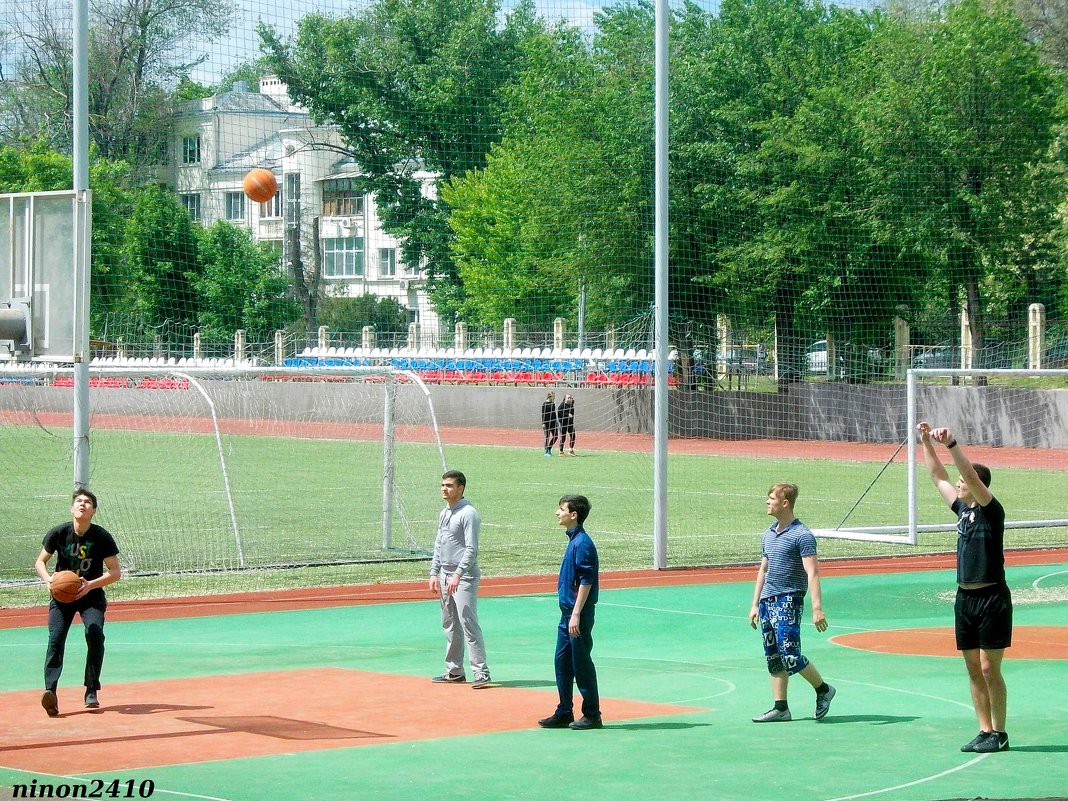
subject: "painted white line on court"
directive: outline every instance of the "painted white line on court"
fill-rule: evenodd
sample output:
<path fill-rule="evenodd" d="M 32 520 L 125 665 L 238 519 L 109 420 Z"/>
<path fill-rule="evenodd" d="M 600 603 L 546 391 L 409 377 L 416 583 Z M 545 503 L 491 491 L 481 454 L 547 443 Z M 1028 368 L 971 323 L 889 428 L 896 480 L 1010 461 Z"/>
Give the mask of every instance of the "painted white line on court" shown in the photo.
<path fill-rule="evenodd" d="M 831 679 L 843 684 L 849 684 L 897 693 L 911 695 L 943 702 L 961 707 L 970 711 L 974 708 L 971 704 L 943 697 L 900 688 L 874 684 L 854 680 L 850 679 L 838 678 L 832 676 Z"/>
<path fill-rule="evenodd" d="M 1063 574 L 1068 574 L 1068 570 L 1063 570 L 1043 575 L 1039 577 L 1032 582 L 1031 587 L 1036 590 L 1039 589 L 1039 584 L 1046 579 Z"/>
<path fill-rule="evenodd" d="M 609 606 L 620 608 L 659 612 L 683 615 L 717 617 L 732 619 L 745 619 L 738 615 L 726 615 L 707 612 L 683 610 L 644 606 L 640 605 L 613 603 L 598 601 L 598 606 Z"/>
<path fill-rule="evenodd" d="M 850 801 L 854 799 L 865 798 L 911 787 L 944 777 L 968 768 L 978 763 L 988 755 L 983 754 L 962 765 L 925 777 L 906 783 L 861 793 L 829 799 L 826 801 Z"/>

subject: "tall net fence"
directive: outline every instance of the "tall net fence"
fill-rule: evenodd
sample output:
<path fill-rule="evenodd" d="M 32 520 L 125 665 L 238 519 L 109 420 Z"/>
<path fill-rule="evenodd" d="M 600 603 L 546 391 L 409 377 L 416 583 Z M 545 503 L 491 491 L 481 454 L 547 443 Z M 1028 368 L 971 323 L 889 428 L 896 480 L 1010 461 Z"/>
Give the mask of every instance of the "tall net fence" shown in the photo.
<path fill-rule="evenodd" d="M 609 453 L 596 467 L 554 459 L 480 476 L 489 512 L 522 507 L 532 519 L 545 498 L 584 489 L 630 511 L 606 533 L 623 567 L 648 564 L 651 532 L 654 255 L 654 7 L 646 2 L 423 0 L 332 2 L 93 0 L 89 20 L 90 185 L 93 191 L 91 334 L 96 359 L 226 360 L 257 364 L 372 365 L 414 370 L 447 401 L 447 432 L 465 465 L 497 465 L 480 447 L 510 443 L 528 457 L 544 453 L 539 405 L 548 392 L 576 397 L 577 454 Z M 766 486 L 784 478 L 802 484 L 802 510 L 817 526 L 901 524 L 905 515 L 905 472 L 893 455 L 906 434 L 904 380 L 909 367 L 1061 367 L 1068 364 L 1068 289 L 1064 216 L 1064 18 L 1045 4 L 995 2 L 822 4 L 800 0 L 702 0 L 671 5 L 668 247 L 671 459 L 668 494 L 672 564 L 751 560 Z M 0 193 L 65 189 L 71 186 L 71 5 L 67 2 L 13 3 L 0 3 Z M 516 538 L 486 543 L 499 570 L 551 569 L 552 557 L 524 558 L 524 537 L 556 547 L 550 523 L 507 523 Z M 975 408 L 954 406 L 953 427 L 978 442 L 1037 447 L 993 431 Z M 825 451 L 810 442 L 878 443 L 857 468 L 855 450 Z M 1046 443 L 1031 456 L 1034 469 L 1057 470 L 1059 445 Z M 715 458 L 688 442 L 729 442 Z M 1064 381 L 1050 378 L 1039 391 L 1059 394 Z"/>

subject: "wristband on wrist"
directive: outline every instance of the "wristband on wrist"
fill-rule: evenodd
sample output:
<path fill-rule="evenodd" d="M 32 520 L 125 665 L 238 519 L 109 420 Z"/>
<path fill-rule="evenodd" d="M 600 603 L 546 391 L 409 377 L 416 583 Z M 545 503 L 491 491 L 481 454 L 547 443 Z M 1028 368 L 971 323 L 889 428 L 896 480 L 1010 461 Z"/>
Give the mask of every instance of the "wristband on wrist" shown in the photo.
<path fill-rule="evenodd" d="M 952 449 L 957 446 L 957 442 L 955 439 L 951 439 L 946 445 L 947 449 Z"/>

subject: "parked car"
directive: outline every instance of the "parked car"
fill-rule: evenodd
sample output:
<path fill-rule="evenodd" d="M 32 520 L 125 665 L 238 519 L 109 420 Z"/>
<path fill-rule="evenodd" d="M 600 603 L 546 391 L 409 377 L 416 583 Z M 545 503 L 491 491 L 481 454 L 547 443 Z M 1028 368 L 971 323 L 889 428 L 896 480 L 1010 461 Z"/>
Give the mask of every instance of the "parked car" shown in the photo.
<path fill-rule="evenodd" d="M 961 365 L 961 348 L 950 340 L 944 340 L 935 346 L 923 348 L 913 353 L 912 368 L 943 369 L 959 369 Z M 1009 343 L 994 341 L 986 344 L 973 354 L 973 365 L 975 369 L 1004 369 L 1012 366 L 1012 348 Z"/>
<path fill-rule="evenodd" d="M 911 361 L 911 367 L 921 369 L 955 369 L 960 367 L 960 349 L 950 340 L 944 340 L 933 346 L 914 350 Z"/>
<path fill-rule="evenodd" d="M 821 339 L 808 346 L 804 358 L 804 364 L 807 373 L 821 375 L 828 374 L 828 344 L 826 339 Z M 837 352 L 838 374 L 842 375 L 845 370 L 845 359 L 841 351 Z"/>

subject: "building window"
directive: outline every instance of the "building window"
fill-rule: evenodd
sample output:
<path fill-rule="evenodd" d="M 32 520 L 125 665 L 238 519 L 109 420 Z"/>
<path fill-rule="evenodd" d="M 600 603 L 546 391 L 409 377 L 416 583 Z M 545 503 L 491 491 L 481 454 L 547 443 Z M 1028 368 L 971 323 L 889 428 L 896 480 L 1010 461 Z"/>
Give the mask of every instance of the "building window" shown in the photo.
<path fill-rule="evenodd" d="M 379 275 L 383 277 L 391 277 L 396 275 L 396 248 L 378 248 L 378 267 Z"/>
<path fill-rule="evenodd" d="M 260 208 L 260 218 L 281 218 L 283 215 L 283 210 L 282 191 L 277 191 L 273 197 L 265 203 L 259 204 Z"/>
<path fill-rule="evenodd" d="M 227 192 L 225 195 L 225 219 L 232 221 L 243 221 L 245 217 L 245 196 L 243 192 Z"/>
<path fill-rule="evenodd" d="M 324 254 L 324 276 L 328 278 L 348 278 L 364 276 L 364 244 L 363 237 L 343 237 L 341 238 L 324 238 L 323 242 Z"/>
<path fill-rule="evenodd" d="M 364 206 L 364 193 L 357 188 L 356 179 L 350 178 L 332 179 L 323 181 L 323 189 L 322 212 L 324 216 L 336 216 L 347 217 L 363 215 Z"/>
<path fill-rule="evenodd" d="M 284 207 L 285 224 L 287 228 L 294 229 L 299 228 L 301 216 L 300 210 L 301 190 L 301 177 L 299 173 L 285 173 L 284 178 L 284 193 L 285 203 Z"/>
<path fill-rule="evenodd" d="M 197 193 L 192 194 L 184 194 L 180 195 L 181 201 L 184 208 L 192 220 L 197 222 L 201 220 L 201 196 Z"/>
<path fill-rule="evenodd" d="M 201 162 L 201 139 L 199 134 L 196 135 L 183 137 L 182 144 L 182 164 L 196 164 Z"/>

